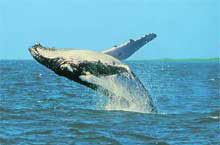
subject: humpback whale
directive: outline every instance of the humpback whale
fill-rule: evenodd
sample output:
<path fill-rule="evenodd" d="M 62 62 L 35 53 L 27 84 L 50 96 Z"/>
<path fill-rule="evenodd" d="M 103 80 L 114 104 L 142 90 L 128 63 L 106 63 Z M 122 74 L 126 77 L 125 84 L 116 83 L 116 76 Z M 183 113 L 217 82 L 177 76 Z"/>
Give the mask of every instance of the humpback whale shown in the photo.
<path fill-rule="evenodd" d="M 98 52 L 87 50 L 73 50 L 49 48 L 45 47 L 40 44 L 36 44 L 32 46 L 29 50 L 34 59 L 40 63 L 53 71 L 58 75 L 63 76 L 67 78 L 90 88 L 94 90 L 100 90 L 104 94 L 111 97 L 118 97 L 116 96 L 124 97 L 122 91 L 125 92 L 127 91 L 131 101 L 134 101 L 140 97 L 144 98 L 144 101 L 140 101 L 138 105 L 144 106 L 143 110 L 149 112 L 156 112 L 156 109 L 150 96 L 147 90 L 138 78 L 132 71 L 129 66 L 121 62 L 120 60 L 126 59 L 141 47 L 151 40 L 157 36 L 154 34 L 149 34 L 136 40 L 132 40 L 117 47 L 114 47 L 108 50 L 102 52 Z M 118 83 L 119 85 L 117 86 L 121 91 L 116 90 L 111 83 Z M 135 91 L 135 96 L 133 95 Z"/>

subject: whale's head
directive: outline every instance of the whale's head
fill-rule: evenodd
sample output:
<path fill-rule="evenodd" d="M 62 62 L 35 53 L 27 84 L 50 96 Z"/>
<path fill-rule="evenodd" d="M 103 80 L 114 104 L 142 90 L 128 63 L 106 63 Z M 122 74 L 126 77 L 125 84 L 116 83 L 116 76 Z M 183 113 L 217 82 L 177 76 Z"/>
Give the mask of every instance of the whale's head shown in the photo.
<path fill-rule="evenodd" d="M 47 48 L 38 43 L 38 44 L 33 45 L 29 50 L 34 59 L 38 61 L 41 64 L 52 70 L 57 74 L 68 78 L 69 79 L 77 82 L 91 88 L 97 87 L 93 84 L 85 81 L 80 78 L 84 78 L 80 76 L 92 75 L 97 77 L 117 74 L 123 72 L 128 72 L 130 71 L 128 67 L 120 62 L 120 61 L 108 55 L 101 53 L 91 51 L 79 50 L 69 50 L 63 49 L 63 50 L 51 48 Z"/>

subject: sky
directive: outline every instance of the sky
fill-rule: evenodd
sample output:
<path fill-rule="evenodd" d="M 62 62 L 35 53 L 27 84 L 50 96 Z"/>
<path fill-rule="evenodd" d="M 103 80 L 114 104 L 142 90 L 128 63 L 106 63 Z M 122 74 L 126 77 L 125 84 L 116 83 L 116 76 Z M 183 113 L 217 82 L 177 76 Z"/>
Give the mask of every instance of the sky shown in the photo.
<path fill-rule="evenodd" d="M 220 57 L 220 4 L 219 0 L 110 0 L 106 1 L 102 0 L 23 0 L 0 0 L 0 59 L 32 59 L 27 49 L 37 42 L 39 42 L 43 45 L 48 47 L 63 48 L 75 48 L 99 51 L 104 50 L 113 46 L 118 45 L 131 39 L 135 39 L 145 34 L 153 32 L 157 34 L 157 38 L 143 47 L 128 59 L 144 59 L 167 58 L 205 58 Z"/>

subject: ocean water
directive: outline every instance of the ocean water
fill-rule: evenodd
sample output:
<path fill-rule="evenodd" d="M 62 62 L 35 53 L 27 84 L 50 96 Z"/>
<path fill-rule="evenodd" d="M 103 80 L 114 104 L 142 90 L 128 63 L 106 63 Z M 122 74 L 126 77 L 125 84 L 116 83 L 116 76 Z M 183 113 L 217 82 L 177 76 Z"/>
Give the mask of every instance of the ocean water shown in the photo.
<path fill-rule="evenodd" d="M 148 90 L 159 113 L 154 114 L 137 112 L 137 110 L 115 110 L 114 106 L 108 107 L 105 103 L 106 98 L 98 93 L 65 78 L 57 75 L 43 66 L 32 60 L 0 60 L 0 144 L 4 145 L 11 144 L 25 145 L 28 144 L 52 144 L 67 145 L 74 144 L 78 145 L 97 144 L 124 144 L 128 145 L 141 144 L 173 145 L 194 144 L 204 145 L 213 144 L 220 144 L 220 66 L 219 62 L 172 62 L 138 61 L 126 61 Z"/>

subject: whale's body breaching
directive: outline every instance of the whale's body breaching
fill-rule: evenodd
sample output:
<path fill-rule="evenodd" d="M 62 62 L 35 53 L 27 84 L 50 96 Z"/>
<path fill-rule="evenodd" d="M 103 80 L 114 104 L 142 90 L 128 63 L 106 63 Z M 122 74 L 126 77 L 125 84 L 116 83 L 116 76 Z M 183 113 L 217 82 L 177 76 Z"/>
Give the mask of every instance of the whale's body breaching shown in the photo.
<path fill-rule="evenodd" d="M 52 48 L 46 48 L 39 44 L 34 45 L 32 48 L 29 48 L 31 55 L 40 63 L 52 70 L 57 74 L 65 77 L 76 82 L 86 86 L 92 89 L 101 91 L 104 94 L 114 99 L 114 98 L 119 97 L 127 100 L 127 105 L 133 105 L 134 108 L 142 106 L 138 110 L 141 112 L 156 112 L 156 109 L 150 96 L 148 92 L 144 86 L 127 65 L 123 64 L 120 60 L 126 59 L 141 47 L 156 37 L 156 34 L 150 34 L 135 40 L 130 40 L 130 42 L 126 43 L 103 52 L 97 52 L 85 50 L 60 50 Z M 117 84 L 117 86 L 114 85 Z"/>

